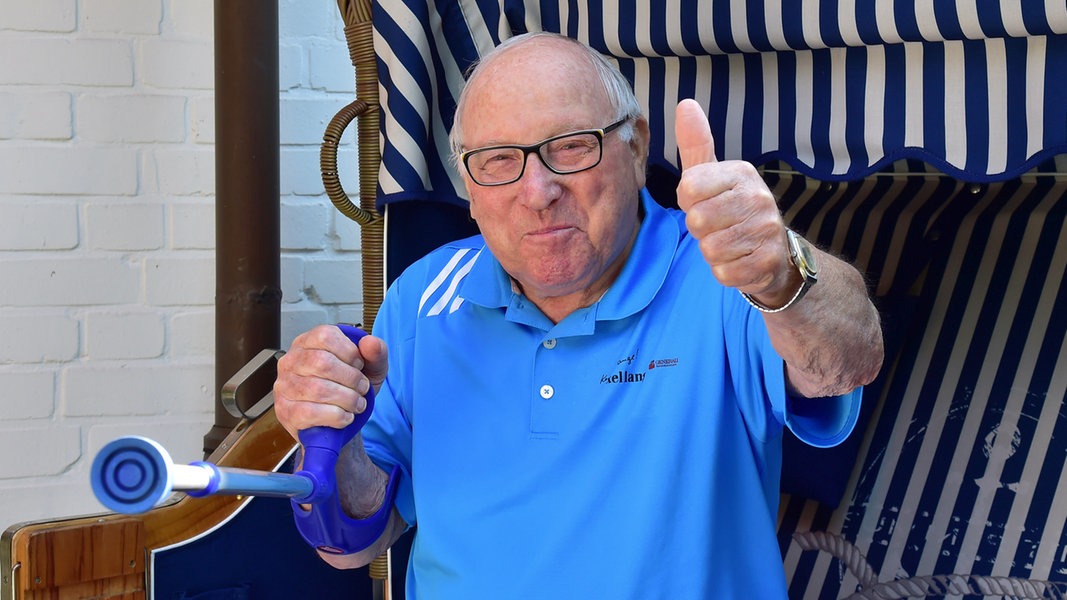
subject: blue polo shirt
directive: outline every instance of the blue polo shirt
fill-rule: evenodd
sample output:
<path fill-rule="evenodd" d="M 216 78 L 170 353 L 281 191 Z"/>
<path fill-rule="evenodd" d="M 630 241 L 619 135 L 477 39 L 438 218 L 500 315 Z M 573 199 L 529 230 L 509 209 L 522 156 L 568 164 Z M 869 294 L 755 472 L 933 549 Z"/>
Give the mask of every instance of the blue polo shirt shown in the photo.
<path fill-rule="evenodd" d="M 783 360 L 772 349 L 762 316 L 715 279 L 685 227 L 683 213 L 663 209 L 642 192 L 644 216 L 632 254 L 616 282 L 600 301 L 554 324 L 517 291 L 480 236 L 448 244 L 411 266 L 390 288 L 373 329 L 389 346 L 390 371 L 363 436 L 369 453 L 387 471 L 397 464 L 403 472 L 395 505 L 407 523 L 418 526 L 407 573 L 407 597 L 419 599 L 521 598 L 586 599 L 786 598 L 785 584 L 776 531 L 783 424 L 811 445 L 828 446 L 845 439 L 857 420 L 861 392 L 821 401 L 794 419 L 785 389 Z"/>

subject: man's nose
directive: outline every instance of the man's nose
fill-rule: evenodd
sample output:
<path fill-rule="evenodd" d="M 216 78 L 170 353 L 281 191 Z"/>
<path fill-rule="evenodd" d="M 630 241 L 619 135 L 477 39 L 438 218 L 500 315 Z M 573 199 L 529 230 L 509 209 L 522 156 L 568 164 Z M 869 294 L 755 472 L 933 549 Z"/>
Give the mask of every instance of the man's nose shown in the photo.
<path fill-rule="evenodd" d="M 555 173 L 547 167 L 538 153 L 534 152 L 527 157 L 525 169 L 519 182 L 522 187 L 522 202 L 532 210 L 541 210 L 548 207 L 559 196 L 561 188 L 559 180 L 561 176 Z"/>

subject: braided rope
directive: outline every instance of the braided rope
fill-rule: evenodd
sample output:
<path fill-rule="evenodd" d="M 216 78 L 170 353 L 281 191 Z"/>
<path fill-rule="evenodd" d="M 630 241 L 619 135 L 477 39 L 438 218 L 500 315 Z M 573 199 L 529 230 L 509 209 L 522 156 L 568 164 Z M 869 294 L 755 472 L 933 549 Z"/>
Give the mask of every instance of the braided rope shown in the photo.
<path fill-rule="evenodd" d="M 977 595 L 1039 600 L 1067 600 L 1067 582 L 1055 582 L 1012 577 L 956 574 L 921 576 L 883 582 L 878 581 L 877 574 L 860 551 L 849 541 L 833 532 L 794 532 L 793 538 L 803 551 L 815 550 L 827 552 L 844 564 L 860 583 L 861 590 L 848 597 L 849 600 L 900 600 L 908 598 L 951 595 Z"/>
<path fill-rule="evenodd" d="M 844 563 L 849 572 L 855 576 L 864 589 L 877 584 L 877 574 L 868 562 L 865 557 L 852 543 L 838 535 L 828 532 L 795 532 L 792 537 L 804 551 L 814 550 L 825 551 Z"/>
<path fill-rule="evenodd" d="M 906 579 L 878 583 L 849 597 L 856 600 L 897 600 L 905 598 L 951 595 L 979 595 L 1020 599 L 1039 599 L 1061 600 L 1067 597 L 1067 584 L 1010 577 L 953 574 L 946 575 L 918 576 Z"/>

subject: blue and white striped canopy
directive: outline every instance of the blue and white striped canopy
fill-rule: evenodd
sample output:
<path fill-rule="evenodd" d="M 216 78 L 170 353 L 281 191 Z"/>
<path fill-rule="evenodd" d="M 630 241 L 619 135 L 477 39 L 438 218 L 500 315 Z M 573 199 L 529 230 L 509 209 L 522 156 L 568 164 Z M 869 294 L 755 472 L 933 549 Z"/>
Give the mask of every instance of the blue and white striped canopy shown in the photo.
<path fill-rule="evenodd" d="M 653 128 L 650 163 L 677 172 L 676 148 L 672 139 L 674 107 L 680 98 L 694 97 L 708 109 L 721 159 L 745 159 L 757 164 L 781 159 L 803 174 L 823 180 L 855 180 L 903 158 L 918 159 L 964 181 L 986 182 L 1013 178 L 1053 155 L 1067 151 L 1067 4 L 1062 0 L 867 0 L 795 0 L 788 2 L 732 0 L 672 0 L 664 3 L 620 0 L 376 0 L 373 10 L 381 86 L 383 159 L 379 180 L 379 203 L 418 199 L 465 204 L 463 187 L 448 159 L 447 134 L 466 69 L 480 54 L 513 34 L 537 30 L 562 32 L 582 40 L 614 59 L 633 84 Z"/>

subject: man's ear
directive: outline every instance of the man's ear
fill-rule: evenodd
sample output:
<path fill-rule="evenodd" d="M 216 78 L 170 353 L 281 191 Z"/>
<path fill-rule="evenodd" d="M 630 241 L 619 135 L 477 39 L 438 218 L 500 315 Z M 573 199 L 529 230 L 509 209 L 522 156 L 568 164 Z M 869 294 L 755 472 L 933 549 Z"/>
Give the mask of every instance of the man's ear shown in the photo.
<path fill-rule="evenodd" d="M 648 122 L 642 114 L 636 118 L 633 127 L 633 134 L 629 143 L 634 156 L 634 167 L 637 180 L 642 188 L 645 183 L 646 171 L 649 152 L 650 136 L 650 131 Z"/>

